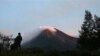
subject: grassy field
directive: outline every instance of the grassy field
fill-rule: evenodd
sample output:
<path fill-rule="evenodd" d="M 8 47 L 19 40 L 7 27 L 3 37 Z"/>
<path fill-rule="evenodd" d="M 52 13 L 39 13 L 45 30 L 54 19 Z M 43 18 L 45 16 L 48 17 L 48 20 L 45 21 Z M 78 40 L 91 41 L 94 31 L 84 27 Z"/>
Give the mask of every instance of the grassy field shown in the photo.
<path fill-rule="evenodd" d="M 100 56 L 100 52 L 95 52 L 91 53 L 87 52 L 73 51 L 67 51 L 61 52 L 56 50 L 44 51 L 43 51 L 39 49 L 21 49 L 23 50 L 18 50 L 8 51 L 4 51 L 4 50 L 0 52 L 0 56 Z"/>

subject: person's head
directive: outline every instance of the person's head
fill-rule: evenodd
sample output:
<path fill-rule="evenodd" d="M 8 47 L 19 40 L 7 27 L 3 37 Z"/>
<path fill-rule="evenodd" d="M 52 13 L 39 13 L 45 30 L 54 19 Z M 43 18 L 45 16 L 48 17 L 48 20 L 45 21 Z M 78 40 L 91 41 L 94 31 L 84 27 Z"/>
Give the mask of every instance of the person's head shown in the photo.
<path fill-rule="evenodd" d="M 18 36 L 21 36 L 21 33 L 18 33 Z"/>

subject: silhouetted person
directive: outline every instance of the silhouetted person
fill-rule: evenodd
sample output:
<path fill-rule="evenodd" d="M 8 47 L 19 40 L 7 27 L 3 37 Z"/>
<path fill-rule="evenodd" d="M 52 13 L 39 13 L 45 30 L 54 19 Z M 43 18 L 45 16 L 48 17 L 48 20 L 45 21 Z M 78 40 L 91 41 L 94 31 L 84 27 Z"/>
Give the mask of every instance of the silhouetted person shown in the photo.
<path fill-rule="evenodd" d="M 14 50 L 18 48 L 21 48 L 21 44 L 22 38 L 21 33 L 18 33 L 18 35 L 14 40 L 14 44 L 11 45 L 11 50 Z"/>

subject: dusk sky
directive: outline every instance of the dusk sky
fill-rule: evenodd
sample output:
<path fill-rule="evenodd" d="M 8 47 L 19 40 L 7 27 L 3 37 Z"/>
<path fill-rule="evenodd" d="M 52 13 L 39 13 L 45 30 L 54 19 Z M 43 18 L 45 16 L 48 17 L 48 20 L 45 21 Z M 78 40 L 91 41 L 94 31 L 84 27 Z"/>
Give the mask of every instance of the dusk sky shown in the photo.
<path fill-rule="evenodd" d="M 85 10 L 87 10 L 91 11 L 92 14 L 98 14 L 96 15 L 100 16 L 100 0 L 0 0 L 0 32 L 2 32 L 8 34 L 8 33 L 15 34 L 19 32 L 26 33 L 24 32 L 29 32 L 38 28 L 41 26 L 51 26 L 61 30 L 62 31 L 69 34 L 69 35 L 73 35 L 74 36 L 78 35 L 78 31 L 80 30 L 80 27 L 84 19 Z"/>

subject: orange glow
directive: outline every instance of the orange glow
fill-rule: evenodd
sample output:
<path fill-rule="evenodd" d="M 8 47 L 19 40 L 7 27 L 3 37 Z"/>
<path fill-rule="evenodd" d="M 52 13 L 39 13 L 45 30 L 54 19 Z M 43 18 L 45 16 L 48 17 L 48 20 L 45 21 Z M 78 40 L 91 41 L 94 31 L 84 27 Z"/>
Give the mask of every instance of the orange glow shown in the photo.
<path fill-rule="evenodd" d="M 41 29 L 45 30 L 46 29 L 50 31 L 51 32 L 55 32 L 57 31 L 53 28 L 55 27 L 47 26 L 40 26 L 40 30 Z"/>

